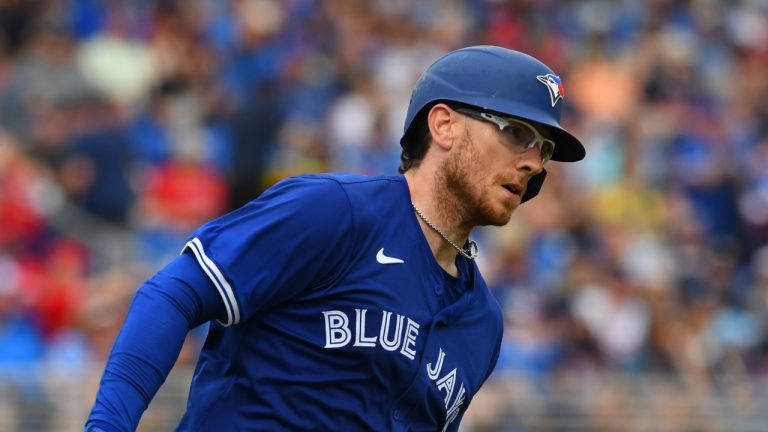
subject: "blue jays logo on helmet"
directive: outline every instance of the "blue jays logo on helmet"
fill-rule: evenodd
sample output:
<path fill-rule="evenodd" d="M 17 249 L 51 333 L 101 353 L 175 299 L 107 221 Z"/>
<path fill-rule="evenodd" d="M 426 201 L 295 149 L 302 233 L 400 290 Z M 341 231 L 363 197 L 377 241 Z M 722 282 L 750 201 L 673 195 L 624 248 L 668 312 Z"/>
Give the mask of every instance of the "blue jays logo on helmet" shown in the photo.
<path fill-rule="evenodd" d="M 549 92 L 552 107 L 554 107 L 559 100 L 564 98 L 564 90 L 563 85 L 561 79 L 557 76 L 553 74 L 548 74 L 544 75 L 540 75 L 535 78 L 546 86 Z"/>

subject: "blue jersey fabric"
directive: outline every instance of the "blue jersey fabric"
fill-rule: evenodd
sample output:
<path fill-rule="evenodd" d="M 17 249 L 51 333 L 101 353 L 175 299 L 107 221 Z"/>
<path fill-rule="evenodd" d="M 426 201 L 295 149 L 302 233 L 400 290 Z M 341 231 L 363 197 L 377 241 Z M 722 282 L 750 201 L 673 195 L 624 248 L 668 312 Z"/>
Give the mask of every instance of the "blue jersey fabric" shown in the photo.
<path fill-rule="evenodd" d="M 462 275 L 449 287 L 458 299 L 446 302 L 446 273 L 435 259 L 413 211 L 406 181 L 402 176 L 374 177 L 346 174 L 303 175 L 284 180 L 247 205 L 200 228 L 186 244 L 216 288 L 227 312 L 218 323 L 213 323 L 195 371 L 186 412 L 177 430 L 234 430 L 456 430 L 467 405 L 496 365 L 502 334 L 502 313 L 473 262 L 459 257 L 457 263 Z M 456 283 L 463 283 L 463 290 L 455 291 Z"/>

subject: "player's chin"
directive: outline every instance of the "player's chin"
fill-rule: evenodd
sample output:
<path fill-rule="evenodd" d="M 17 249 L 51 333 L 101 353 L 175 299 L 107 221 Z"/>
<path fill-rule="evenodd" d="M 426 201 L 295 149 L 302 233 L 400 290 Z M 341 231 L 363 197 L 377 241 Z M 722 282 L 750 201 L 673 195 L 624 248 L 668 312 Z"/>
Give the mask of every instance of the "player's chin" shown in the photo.
<path fill-rule="evenodd" d="M 490 206 L 483 206 L 482 213 L 483 223 L 478 225 L 505 226 L 510 220 L 512 215 L 519 205 L 519 202 L 512 200 L 505 200 L 502 202 L 497 202 Z"/>

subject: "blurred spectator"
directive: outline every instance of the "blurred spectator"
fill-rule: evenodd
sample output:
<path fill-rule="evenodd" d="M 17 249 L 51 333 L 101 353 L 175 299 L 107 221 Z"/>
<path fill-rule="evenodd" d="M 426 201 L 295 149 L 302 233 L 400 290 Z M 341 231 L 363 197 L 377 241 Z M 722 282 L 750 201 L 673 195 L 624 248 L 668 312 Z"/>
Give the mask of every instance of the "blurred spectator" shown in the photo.
<path fill-rule="evenodd" d="M 12 136 L 0 130 L 0 250 L 11 251 L 15 254 L 22 255 L 28 253 L 42 242 L 46 232 L 45 200 L 56 198 L 49 196 L 45 196 L 47 180 L 39 167 L 31 163 L 28 158 L 24 155 L 17 142 Z"/>
<path fill-rule="evenodd" d="M 228 123 L 231 128 L 234 144 L 232 166 L 228 176 L 228 182 L 231 193 L 231 202 L 230 207 L 235 208 L 243 205 L 260 194 L 265 188 L 266 177 L 265 172 L 269 164 L 269 159 L 277 143 L 279 134 L 282 128 L 283 116 L 275 90 L 270 88 L 266 85 L 261 85 L 248 92 L 251 96 L 233 115 Z"/>
<path fill-rule="evenodd" d="M 144 176 L 140 199 L 135 208 L 133 216 L 133 223 L 137 234 L 145 246 L 138 254 L 146 259 L 150 257 L 163 262 L 170 260 L 179 251 L 178 245 L 183 244 L 187 235 L 204 222 L 224 213 L 229 203 L 228 191 L 224 176 L 203 160 L 200 133 L 196 136 L 182 134 L 181 136 L 174 136 L 175 152 L 169 160 L 157 164 L 148 169 Z"/>
<path fill-rule="evenodd" d="M 605 357 L 609 366 L 624 371 L 635 371 L 642 367 L 640 356 L 650 327 L 650 312 L 644 300 L 634 291 L 638 288 L 621 275 L 607 274 L 590 284 L 579 287 L 574 299 L 573 314 L 589 330 Z"/>
<path fill-rule="evenodd" d="M 0 284 L 0 370 L 5 377 L 17 373 L 22 372 L 24 367 L 34 367 L 42 357 L 44 350 L 43 338 L 34 323 L 35 316 L 31 314 L 26 304 L 26 298 L 20 288 L 20 271 L 18 263 L 8 256 L 1 256 L 0 265 L 4 276 Z"/>
<path fill-rule="evenodd" d="M 135 104 L 143 99 L 157 77 L 157 63 L 146 41 L 131 36 L 123 17 L 119 12 L 121 8 L 115 8 L 107 17 L 107 26 L 100 32 L 93 35 L 79 44 L 75 58 L 80 71 L 89 84 L 112 102 L 123 106 Z"/>
<path fill-rule="evenodd" d="M 69 122 L 73 130 L 71 136 L 62 149 L 62 158 L 58 171 L 59 181 L 67 195 L 84 209 L 108 222 L 121 225 L 127 222 L 133 199 L 129 176 L 132 162 L 129 146 L 126 136 L 120 125 L 116 123 L 116 115 L 111 104 L 99 98 L 79 101 L 71 110 Z"/>

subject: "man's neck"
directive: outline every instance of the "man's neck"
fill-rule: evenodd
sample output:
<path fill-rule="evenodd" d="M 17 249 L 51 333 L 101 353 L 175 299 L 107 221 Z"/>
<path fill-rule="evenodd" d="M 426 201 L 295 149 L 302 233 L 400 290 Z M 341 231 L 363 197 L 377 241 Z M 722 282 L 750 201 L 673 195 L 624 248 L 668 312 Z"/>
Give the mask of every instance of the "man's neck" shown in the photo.
<path fill-rule="evenodd" d="M 410 191 L 412 201 L 415 205 L 430 222 L 441 230 L 453 242 L 463 246 L 468 238 L 469 232 L 461 233 L 462 230 L 458 228 L 457 213 L 447 208 L 445 201 L 439 201 L 449 196 L 444 187 L 435 184 L 434 176 L 428 176 L 427 173 L 410 170 L 404 174 Z M 414 215 L 418 220 L 427 241 L 437 261 L 444 270 L 454 276 L 458 276 L 458 270 L 455 263 L 458 251 L 437 232 L 428 225 L 419 217 Z"/>

